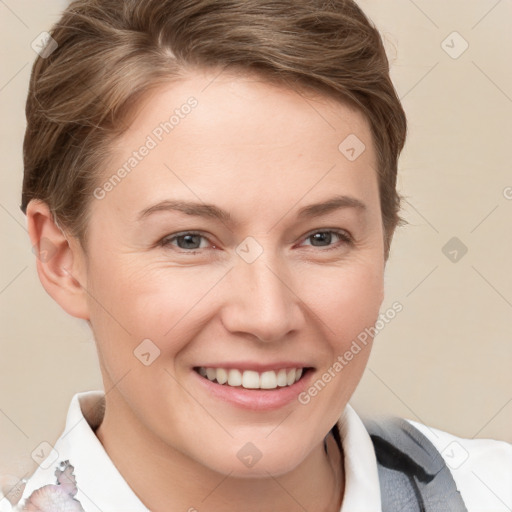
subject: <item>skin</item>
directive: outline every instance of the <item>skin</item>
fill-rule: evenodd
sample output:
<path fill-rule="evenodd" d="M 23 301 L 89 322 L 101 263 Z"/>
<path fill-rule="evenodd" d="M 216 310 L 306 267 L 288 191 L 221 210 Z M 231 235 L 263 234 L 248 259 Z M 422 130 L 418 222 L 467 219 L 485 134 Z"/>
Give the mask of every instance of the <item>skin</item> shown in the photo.
<path fill-rule="evenodd" d="M 90 323 L 96 340 L 106 394 L 106 415 L 96 434 L 129 485 L 151 510 L 263 511 L 339 511 L 343 492 L 343 461 L 330 436 L 326 455 L 322 442 L 339 417 L 362 376 L 370 351 L 368 345 L 306 406 L 296 400 L 274 411 L 251 411 L 218 400 L 204 390 L 192 368 L 219 361 L 302 361 L 314 368 L 313 383 L 345 352 L 359 333 L 376 322 L 383 297 L 384 249 L 375 155 L 369 124 L 360 112 L 328 98 L 277 87 L 253 77 L 193 70 L 180 82 L 163 86 L 147 97 L 127 132 L 118 140 L 103 173 L 107 180 L 172 112 L 193 95 L 199 103 L 139 164 L 128 176 L 101 200 L 92 198 L 86 249 L 53 223 L 46 204 L 32 200 L 27 211 L 29 231 L 33 246 L 49 239 L 55 254 L 48 261 L 38 260 L 38 272 L 44 288 L 69 313 Z M 209 203 L 228 210 L 237 224 L 229 227 L 221 221 L 162 210 L 138 221 L 139 212 L 167 198 Z M 342 208 L 318 217 L 297 219 L 299 208 L 330 199 L 338 193 L 362 200 L 366 209 Z M 349 134 L 356 134 L 367 148 L 355 161 L 349 161 L 337 148 Z M 161 354 L 147 367 L 133 354 L 144 338 L 157 345 Z M 249 265 L 235 250 L 247 237 L 253 237 L 264 252 Z M 263 454 L 255 466 L 245 467 L 236 454 L 249 441 Z M 331 229 L 349 233 L 354 240 L 349 244 L 335 234 L 316 243 L 311 235 Z M 205 236 L 191 243 L 168 236 L 194 230 Z M 167 246 L 158 245 L 167 236 Z"/>

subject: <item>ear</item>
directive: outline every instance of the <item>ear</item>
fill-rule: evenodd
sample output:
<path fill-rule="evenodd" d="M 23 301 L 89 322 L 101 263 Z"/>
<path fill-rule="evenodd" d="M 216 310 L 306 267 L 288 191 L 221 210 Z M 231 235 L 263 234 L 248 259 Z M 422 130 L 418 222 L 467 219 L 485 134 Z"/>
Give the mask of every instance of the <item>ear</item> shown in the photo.
<path fill-rule="evenodd" d="M 37 271 L 41 282 L 47 293 L 69 314 L 78 318 L 89 320 L 89 313 L 85 286 L 87 282 L 85 254 L 79 242 L 76 238 L 66 235 L 55 222 L 52 214 L 47 204 L 39 200 L 31 200 L 26 208 L 28 231 L 33 251 L 36 256 Z"/>

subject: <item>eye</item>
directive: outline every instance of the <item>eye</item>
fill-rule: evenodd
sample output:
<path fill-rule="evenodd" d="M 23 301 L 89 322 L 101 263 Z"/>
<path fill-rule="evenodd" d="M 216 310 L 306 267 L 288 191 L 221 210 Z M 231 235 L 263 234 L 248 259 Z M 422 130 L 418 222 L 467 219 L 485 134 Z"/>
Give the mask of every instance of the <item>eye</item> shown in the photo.
<path fill-rule="evenodd" d="M 332 245 L 333 236 L 341 241 L 341 245 L 353 245 L 353 240 L 350 234 L 343 230 L 322 230 L 320 231 L 316 231 L 311 233 L 305 237 L 305 240 L 312 239 L 312 247 L 327 247 L 327 250 L 339 248 L 339 245 Z"/>
<path fill-rule="evenodd" d="M 184 253 L 193 254 L 208 247 L 209 239 L 199 232 L 190 231 L 174 234 L 165 237 L 157 244 L 162 247 L 169 247 L 179 249 Z M 353 239 L 349 233 L 343 230 L 317 230 L 307 235 L 304 240 L 311 239 L 313 247 L 325 247 L 327 250 L 339 248 L 339 245 L 349 245 L 353 244 Z M 201 246 L 201 240 L 205 240 L 208 244 Z M 339 240 L 339 244 L 333 245 L 333 241 Z M 211 243 L 211 248 L 217 247 Z"/>
<path fill-rule="evenodd" d="M 193 253 L 206 247 L 200 247 L 201 243 L 201 239 L 208 240 L 207 238 L 200 233 L 196 232 L 185 232 L 171 235 L 170 235 L 162 239 L 158 244 L 163 247 L 173 246 L 184 251 L 184 252 Z M 211 248 L 216 248 L 213 244 Z M 172 243 L 176 240 L 176 244 Z"/>

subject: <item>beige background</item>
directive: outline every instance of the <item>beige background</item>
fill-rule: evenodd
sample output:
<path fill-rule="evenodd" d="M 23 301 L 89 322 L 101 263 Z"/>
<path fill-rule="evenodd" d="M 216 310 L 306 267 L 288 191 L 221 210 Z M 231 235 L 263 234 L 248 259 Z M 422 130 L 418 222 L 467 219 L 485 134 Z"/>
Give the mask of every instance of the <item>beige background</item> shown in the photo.
<path fill-rule="evenodd" d="M 512 442 L 512 269 L 512 199 L 512 165 L 510 155 L 512 128 L 512 30 L 512 2 L 505 0 L 360 0 L 360 4 L 383 32 L 393 65 L 393 77 L 409 118 L 409 139 L 400 164 L 400 191 L 408 197 L 404 214 L 410 224 L 397 232 L 386 274 L 387 298 L 382 311 L 399 300 L 404 310 L 379 334 L 366 374 L 351 403 L 360 413 L 395 413 L 465 437 L 497 438 Z M 2 240 L 0 280 L 1 329 L 0 334 L 0 473 L 20 477 L 36 468 L 30 454 L 43 441 L 54 442 L 62 430 L 69 402 L 74 392 L 102 388 L 94 344 L 86 324 L 67 316 L 47 295 L 39 283 L 25 225 L 25 219 L 19 208 L 22 173 L 21 147 L 24 130 L 24 107 L 30 68 L 35 56 L 30 44 L 40 32 L 49 28 L 65 2 L 25 0 L 0 1 L 0 57 L 1 158 L 0 217 Z M 451 262 L 441 250 L 452 237 L 457 237 L 469 250 L 458 262 Z M 453 55 L 462 49 L 463 38 L 470 46 L 459 58 L 451 58 L 441 44 L 455 30 L 461 35 L 449 37 L 444 46 Z"/>

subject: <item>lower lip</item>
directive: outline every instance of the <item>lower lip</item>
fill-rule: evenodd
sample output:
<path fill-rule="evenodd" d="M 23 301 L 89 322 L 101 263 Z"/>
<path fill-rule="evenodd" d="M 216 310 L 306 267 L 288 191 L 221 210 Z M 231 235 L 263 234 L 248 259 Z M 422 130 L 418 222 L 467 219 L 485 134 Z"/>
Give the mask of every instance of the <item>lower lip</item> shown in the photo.
<path fill-rule="evenodd" d="M 267 411 L 279 409 L 295 401 L 298 402 L 298 396 L 307 388 L 308 384 L 312 377 L 313 370 L 309 369 L 299 380 L 290 386 L 280 387 L 270 390 L 250 389 L 246 389 L 242 387 L 233 387 L 225 384 L 223 385 L 211 381 L 192 370 L 193 375 L 198 379 L 199 385 L 203 386 L 205 390 L 216 398 L 229 403 L 243 409 L 257 411 Z"/>

